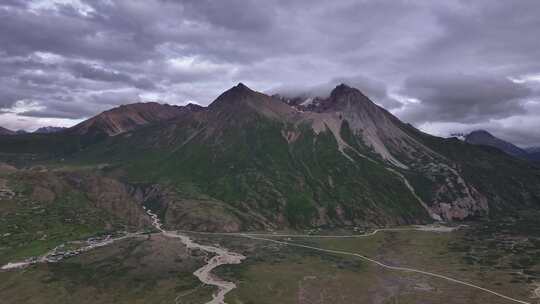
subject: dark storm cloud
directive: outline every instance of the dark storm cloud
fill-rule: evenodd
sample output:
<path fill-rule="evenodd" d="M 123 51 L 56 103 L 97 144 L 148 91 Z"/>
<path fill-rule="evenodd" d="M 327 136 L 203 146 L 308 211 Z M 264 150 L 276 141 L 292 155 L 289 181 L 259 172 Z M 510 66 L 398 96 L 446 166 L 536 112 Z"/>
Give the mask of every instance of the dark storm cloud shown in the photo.
<path fill-rule="evenodd" d="M 147 99 L 155 99 L 171 103 L 185 103 L 190 99 L 206 105 L 222 91 L 241 81 L 259 90 L 270 91 L 280 89 L 299 92 L 308 89 L 324 94 L 340 81 L 358 88 L 371 98 L 417 126 L 429 126 L 441 134 L 455 128 L 484 126 L 525 142 L 522 130 L 526 120 L 528 130 L 540 129 L 540 120 L 534 119 L 540 112 L 530 105 L 540 94 L 535 76 L 540 74 L 540 5 L 536 0 L 511 1 L 432 1 L 378 0 L 309 1 L 193 0 L 100 0 L 58 1 L 52 0 L 18 1 L 7 0 L 0 3 L 0 109 L 19 112 L 18 116 L 78 118 L 86 117 L 114 105 Z M 531 132 L 527 139 L 540 144 L 540 131 Z M 21 100 L 33 107 L 23 110 L 11 109 Z"/>
<path fill-rule="evenodd" d="M 124 32 L 114 28 L 106 28 L 107 23 L 100 23 L 101 17 L 93 15 L 85 16 L 70 6 L 63 6 L 58 10 L 42 10 L 35 12 L 28 9 L 12 8 L 0 9 L 0 43 L 4 51 L 9 55 L 27 55 L 37 51 L 95 59 L 118 61 L 123 60 L 138 60 L 150 57 L 151 50 L 140 46 L 148 46 L 133 37 L 134 34 L 128 31 Z"/>
<path fill-rule="evenodd" d="M 242 32 L 263 32 L 269 29 L 274 21 L 273 15 L 275 12 L 272 6 L 267 6 L 259 2 L 241 0 L 223 1 L 201 0 L 189 0 L 184 2 L 183 8 L 192 19 L 197 19 L 216 26 L 217 27 Z"/>
<path fill-rule="evenodd" d="M 538 59 L 540 55 L 540 43 L 537 38 L 540 31 L 540 4 L 536 1 L 530 0 L 511 2 L 482 0 L 469 3 L 463 2 L 457 2 L 452 10 L 445 7 L 434 6 L 432 9 L 436 18 L 436 26 L 441 29 L 441 34 L 427 44 L 419 51 L 420 55 L 417 59 L 426 60 L 447 66 L 457 63 L 470 63 L 470 66 L 462 66 L 461 69 L 482 69 L 497 71 L 503 68 L 508 71 L 537 70 L 540 66 Z"/>
<path fill-rule="evenodd" d="M 5 89 L 0 90 L 0 109 L 3 108 L 8 108 L 12 106 L 13 104 L 19 100 L 27 98 L 28 96 L 23 93 L 7 88 L 3 88 Z"/>
<path fill-rule="evenodd" d="M 127 74 L 109 70 L 100 67 L 79 62 L 74 63 L 69 65 L 68 69 L 72 72 L 73 76 L 80 78 L 84 78 L 92 80 L 108 82 L 119 82 L 133 85 L 134 87 L 138 88 L 151 90 L 154 87 L 152 82 L 150 80 L 143 78 L 134 79 L 133 77 Z"/>
<path fill-rule="evenodd" d="M 532 93 L 531 89 L 522 84 L 514 82 L 506 78 L 496 76 L 492 77 L 484 75 L 480 76 L 474 76 L 462 74 L 442 74 L 438 75 L 430 75 L 414 76 L 406 79 L 403 89 L 407 94 L 420 100 L 420 104 L 413 107 L 410 119 L 414 121 L 431 121 L 477 123 L 488 119 L 499 118 L 505 118 L 513 115 L 526 113 L 523 103 Z"/>

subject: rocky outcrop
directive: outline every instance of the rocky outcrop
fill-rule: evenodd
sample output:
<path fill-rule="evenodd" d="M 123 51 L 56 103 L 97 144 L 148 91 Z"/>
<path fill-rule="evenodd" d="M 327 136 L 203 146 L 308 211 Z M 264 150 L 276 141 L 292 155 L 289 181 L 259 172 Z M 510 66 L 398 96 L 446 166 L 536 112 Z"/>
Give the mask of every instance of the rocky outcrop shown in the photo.
<path fill-rule="evenodd" d="M 200 198 L 186 198 L 169 187 L 156 184 L 151 185 L 139 185 L 131 187 L 131 193 L 139 202 L 155 212 L 163 221 L 165 226 L 169 229 L 194 231 L 223 232 L 235 232 L 257 228 L 261 229 L 263 225 L 252 219 L 247 219 L 251 216 L 239 211 L 225 203 L 217 200 L 208 198 L 204 199 Z"/>

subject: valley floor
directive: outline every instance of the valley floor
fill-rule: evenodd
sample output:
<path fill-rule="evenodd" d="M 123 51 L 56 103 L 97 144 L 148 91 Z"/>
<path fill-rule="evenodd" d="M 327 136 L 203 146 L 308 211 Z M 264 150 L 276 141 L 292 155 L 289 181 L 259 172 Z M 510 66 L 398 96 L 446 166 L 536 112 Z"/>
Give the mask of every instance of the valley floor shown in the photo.
<path fill-rule="evenodd" d="M 540 240 L 535 229 L 524 235 L 522 230 L 528 223 L 479 223 L 455 230 L 447 229 L 419 229 L 408 227 L 380 231 L 352 237 L 344 234 L 320 237 L 311 235 L 279 234 L 217 234 L 183 233 L 199 244 L 223 248 L 246 256 L 241 264 L 220 266 L 214 270 L 214 279 L 236 283 L 236 287 L 226 294 L 225 303 L 479 303 L 540 303 L 539 290 L 540 276 Z M 177 239 L 168 237 L 162 233 L 153 233 L 140 237 L 123 239 L 116 242 L 55 263 L 38 263 L 23 269 L 0 272 L 0 295 L 3 303 L 168 303 L 208 303 L 216 291 L 215 287 L 203 284 L 192 274 L 208 263 L 209 257 L 204 251 L 188 248 Z M 414 272 L 411 268 L 442 276 L 437 277 L 429 274 Z"/>

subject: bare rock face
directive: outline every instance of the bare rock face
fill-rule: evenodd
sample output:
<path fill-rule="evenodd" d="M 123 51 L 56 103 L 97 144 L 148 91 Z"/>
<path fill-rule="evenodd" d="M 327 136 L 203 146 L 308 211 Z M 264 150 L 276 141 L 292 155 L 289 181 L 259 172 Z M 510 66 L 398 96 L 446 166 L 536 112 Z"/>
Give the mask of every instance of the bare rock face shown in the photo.
<path fill-rule="evenodd" d="M 443 219 L 447 221 L 458 220 L 463 220 L 468 218 L 488 215 L 489 209 L 487 198 L 473 188 L 471 186 L 470 191 L 473 193 L 465 193 L 461 196 L 445 202 L 441 201 L 436 201 L 431 208 L 432 211 L 437 214 Z"/>
<path fill-rule="evenodd" d="M 465 180 L 457 169 L 443 162 L 432 162 L 415 168 L 433 181 L 436 186 L 434 190 L 432 201 L 426 202 L 431 213 L 436 215 L 441 219 L 446 221 L 461 220 L 472 217 L 485 216 L 489 214 L 489 206 L 487 197 L 481 193 L 472 185 Z"/>

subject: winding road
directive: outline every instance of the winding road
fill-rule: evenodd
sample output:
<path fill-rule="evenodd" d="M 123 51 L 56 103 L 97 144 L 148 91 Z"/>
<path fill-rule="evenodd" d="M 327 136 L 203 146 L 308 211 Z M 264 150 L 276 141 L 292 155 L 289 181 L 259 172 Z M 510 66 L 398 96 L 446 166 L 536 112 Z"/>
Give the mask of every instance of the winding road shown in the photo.
<path fill-rule="evenodd" d="M 417 273 L 442 279 L 455 283 L 474 288 L 513 302 L 524 304 L 532 304 L 532 303 L 513 298 L 502 294 L 492 290 L 487 289 L 477 285 L 463 281 L 439 274 L 412 268 L 405 267 L 391 266 L 363 255 L 355 253 L 343 251 L 326 249 L 286 241 L 282 241 L 260 237 L 248 234 L 244 234 L 243 236 L 251 239 L 270 242 L 283 245 L 296 247 L 305 248 L 322 252 L 341 255 L 355 256 L 389 270 L 409 272 Z M 379 231 L 383 231 L 382 230 L 377 230 L 370 234 L 362 236 L 368 236 L 373 235 Z M 329 237 L 327 236 L 311 236 L 310 237 Z M 307 235 L 299 237 L 307 237 L 309 236 Z M 339 236 L 343 238 L 347 236 Z M 350 236 L 352 237 L 359 237 L 358 236 Z"/>
<path fill-rule="evenodd" d="M 295 243 L 288 241 L 281 241 L 268 238 L 269 237 L 326 238 L 361 238 L 373 236 L 380 232 L 389 231 L 408 231 L 449 232 L 459 229 L 462 225 L 456 227 L 436 226 L 427 225 L 423 226 L 419 225 L 408 228 L 381 228 L 364 234 L 346 235 L 324 235 L 302 234 L 275 234 L 253 233 L 218 233 L 202 232 L 184 231 L 184 233 L 231 236 L 243 237 L 255 240 L 270 242 L 288 246 L 304 248 L 332 254 L 354 256 L 375 264 L 383 268 L 391 270 L 416 273 L 445 280 L 483 291 L 512 302 L 524 304 L 532 304 L 531 302 L 523 301 L 477 285 L 440 274 L 407 267 L 391 266 L 379 261 L 357 253 L 351 252 L 327 249 L 311 246 Z"/>

